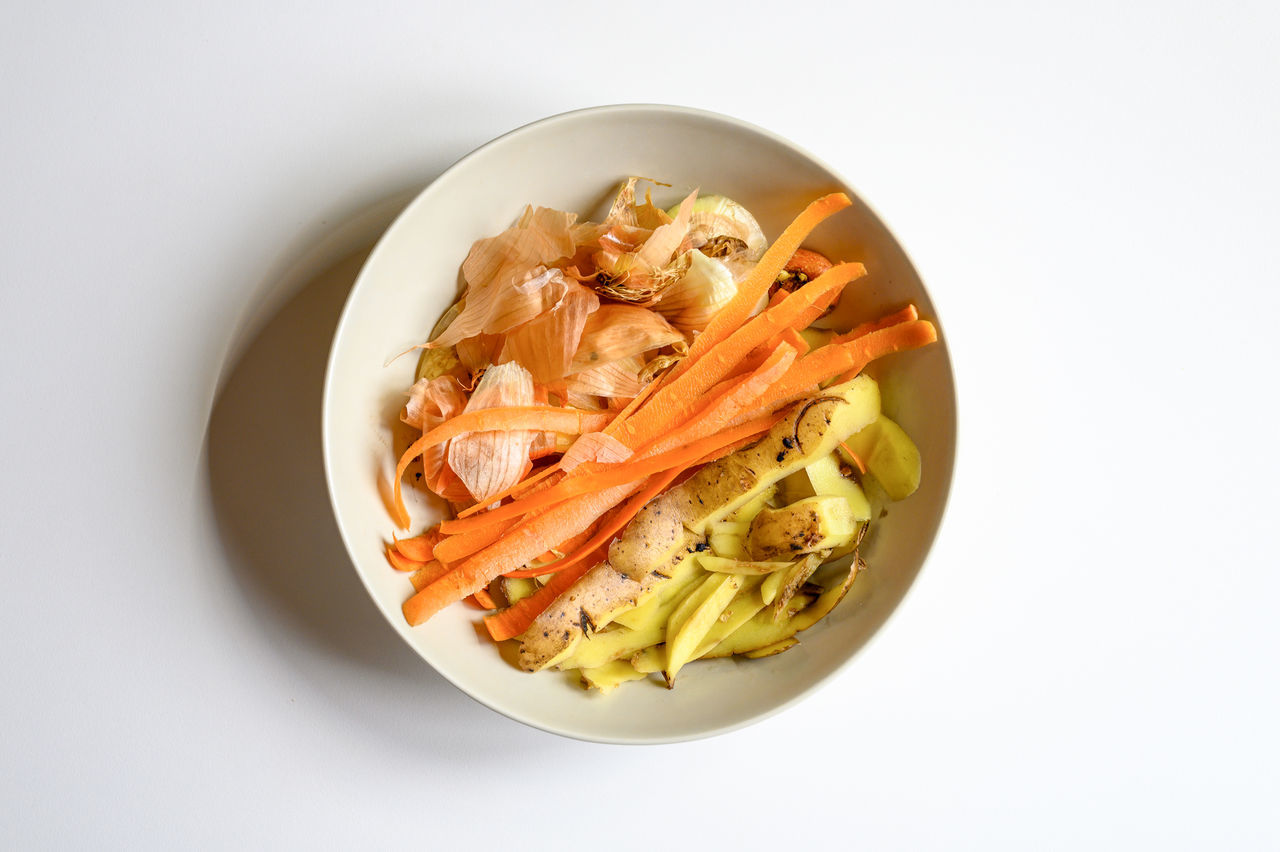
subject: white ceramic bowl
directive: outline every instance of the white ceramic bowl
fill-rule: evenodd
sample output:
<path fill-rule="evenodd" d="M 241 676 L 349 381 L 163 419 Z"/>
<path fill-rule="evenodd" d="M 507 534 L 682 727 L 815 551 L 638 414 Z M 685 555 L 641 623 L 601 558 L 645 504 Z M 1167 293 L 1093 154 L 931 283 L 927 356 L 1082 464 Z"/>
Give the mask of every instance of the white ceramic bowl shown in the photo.
<path fill-rule="evenodd" d="M 478 612 L 463 605 L 452 607 L 416 629 L 406 625 L 400 607 L 412 589 L 407 578 L 389 568 L 382 550 L 393 529 L 384 501 L 393 466 L 390 429 L 413 377 L 415 357 L 389 358 L 426 338 L 436 320 L 458 295 L 458 269 L 473 241 L 507 228 L 527 202 L 601 216 L 622 178 L 638 174 L 672 184 L 656 201 L 669 204 L 694 187 L 738 199 L 756 215 L 771 240 L 810 200 L 834 190 L 847 191 L 855 203 L 817 230 L 807 244 L 837 259 L 861 260 L 870 273 L 845 296 L 833 324 L 846 326 L 914 301 L 925 318 L 938 320 L 921 281 L 895 238 L 841 177 L 813 156 L 774 134 L 731 118 L 686 108 L 638 105 L 594 108 L 551 117 L 503 135 L 460 160 L 416 197 L 378 243 L 350 294 L 332 346 L 323 405 L 324 457 L 335 517 L 356 570 L 393 630 L 441 674 L 472 697 L 511 718 L 558 734 L 605 743 L 657 743 L 693 739 L 738 728 L 792 704 L 838 672 L 885 622 L 921 568 L 940 522 L 951 478 L 955 444 L 955 393 L 945 339 L 924 350 L 891 356 L 878 369 L 887 408 L 922 448 L 924 479 L 918 493 L 891 508 L 865 554 L 870 566 L 831 617 L 800 636 L 802 644 L 781 655 L 760 660 L 719 660 L 687 666 L 673 691 L 645 682 L 626 684 L 607 696 L 582 690 L 561 673 L 527 674 L 508 664 L 476 628 Z M 412 504 L 416 530 L 439 517 L 439 507 L 422 500 Z"/>

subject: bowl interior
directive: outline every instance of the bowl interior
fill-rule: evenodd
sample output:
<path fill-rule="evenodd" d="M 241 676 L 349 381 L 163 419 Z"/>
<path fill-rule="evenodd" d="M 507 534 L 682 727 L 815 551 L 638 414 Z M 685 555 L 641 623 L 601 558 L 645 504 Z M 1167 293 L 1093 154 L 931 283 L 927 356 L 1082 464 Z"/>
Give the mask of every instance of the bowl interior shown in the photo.
<path fill-rule="evenodd" d="M 625 175 L 644 175 L 672 185 L 654 194 L 659 204 L 673 203 L 694 187 L 739 199 L 756 215 L 771 240 L 812 198 L 843 189 L 855 203 L 819 228 L 807 243 L 836 259 L 861 260 L 870 274 L 848 291 L 830 324 L 846 327 L 911 302 L 936 322 L 932 304 L 908 258 L 878 218 L 830 168 L 773 134 L 722 116 L 674 107 L 601 107 L 559 116 L 517 130 L 468 155 L 426 189 L 390 228 L 366 263 L 342 315 L 329 363 L 323 412 L 326 471 L 338 524 L 356 570 L 393 629 L 441 674 L 476 699 L 510 717 L 556 733 L 605 742 L 667 742 L 704 736 L 742 726 L 798 699 L 844 665 L 884 622 L 918 573 L 939 525 L 951 477 L 955 443 L 955 396 L 945 341 L 921 351 L 896 355 L 877 365 L 887 411 L 903 425 L 922 450 L 924 477 L 919 492 L 892 506 L 865 552 L 869 566 L 831 617 L 800 636 L 802 644 L 777 657 L 751 661 L 721 660 L 688 666 L 672 692 L 648 683 L 629 684 L 606 696 L 584 691 L 563 674 L 528 675 L 507 663 L 479 630 L 476 610 L 454 606 L 417 629 L 406 626 L 399 608 L 411 590 L 407 577 L 389 568 L 382 551 L 393 529 L 385 504 L 393 468 L 391 427 L 413 377 L 415 357 L 391 358 L 426 338 L 436 320 L 459 294 L 458 269 L 473 241 L 507 228 L 527 202 L 600 216 Z M 419 497 L 411 502 L 415 532 L 439 518 L 439 506 Z"/>

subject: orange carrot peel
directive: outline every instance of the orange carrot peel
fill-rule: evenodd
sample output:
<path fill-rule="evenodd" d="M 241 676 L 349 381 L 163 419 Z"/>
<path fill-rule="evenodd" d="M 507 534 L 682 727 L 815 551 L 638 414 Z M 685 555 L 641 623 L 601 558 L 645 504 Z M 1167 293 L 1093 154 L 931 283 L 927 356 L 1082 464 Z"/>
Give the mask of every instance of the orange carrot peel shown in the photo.
<path fill-rule="evenodd" d="M 792 293 L 776 306 L 761 313 L 727 336 L 704 356 L 674 378 L 650 398 L 649 403 L 623 423 L 617 436 L 628 446 L 639 446 L 668 431 L 688 415 L 703 394 L 730 373 L 737 364 L 759 345 L 805 319 L 816 304 L 866 272 L 861 263 L 839 264 Z M 694 348 L 711 333 L 710 327 L 696 339 Z M 692 354 L 681 366 L 692 361 Z"/>
<path fill-rule="evenodd" d="M 546 406 L 530 406 L 496 407 L 459 414 L 426 433 L 411 444 L 398 461 L 393 483 L 393 508 L 396 522 L 402 529 L 409 526 L 408 514 L 403 502 L 401 481 L 408 466 L 428 449 L 469 432 L 520 430 L 552 431 L 573 434 L 603 429 L 614 417 L 613 412 L 594 412 Z"/>
<path fill-rule="evenodd" d="M 513 638 L 525 632 L 538 616 L 599 561 L 582 561 L 576 567 L 560 571 L 547 584 L 530 596 L 499 612 L 485 617 L 484 622 L 492 638 L 497 641 Z"/>
<path fill-rule="evenodd" d="M 466 559 L 446 574 L 408 599 L 403 606 L 403 612 L 411 627 L 420 624 L 445 607 L 470 595 L 504 573 L 521 568 L 565 538 L 581 531 L 594 522 L 607 510 L 639 489 L 641 482 L 629 482 L 614 487 L 569 499 L 542 513 L 524 519 L 500 538 Z"/>
<path fill-rule="evenodd" d="M 675 469 L 680 470 L 725 445 L 759 433 L 773 424 L 770 418 L 760 418 L 691 442 L 677 440 L 677 448 L 649 457 L 608 466 L 602 471 L 564 479 L 555 486 L 525 499 L 510 503 L 488 512 L 465 519 L 444 522 L 439 526 L 442 532 L 452 535 L 473 533 L 489 526 L 536 512 L 575 496 L 611 487 Z"/>
<path fill-rule="evenodd" d="M 399 553 L 408 558 L 420 562 L 426 562 L 432 559 L 435 545 L 444 537 L 438 529 L 432 529 L 418 536 L 404 539 L 395 539 L 393 534 L 394 547 Z"/>
<path fill-rule="evenodd" d="M 672 381 L 682 375 L 707 352 L 743 325 L 747 318 L 801 244 L 817 226 L 835 213 L 849 206 L 852 202 L 845 193 L 832 193 L 813 202 L 794 220 L 765 252 L 751 272 L 739 287 L 737 294 L 719 311 L 691 346 L 689 354 L 667 377 Z"/>

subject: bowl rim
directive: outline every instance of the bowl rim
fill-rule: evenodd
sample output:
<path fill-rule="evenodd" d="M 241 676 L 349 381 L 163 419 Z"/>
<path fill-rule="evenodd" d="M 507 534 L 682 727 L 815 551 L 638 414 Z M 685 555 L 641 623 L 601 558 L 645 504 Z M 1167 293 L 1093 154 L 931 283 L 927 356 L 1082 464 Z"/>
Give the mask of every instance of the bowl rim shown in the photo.
<path fill-rule="evenodd" d="M 938 327 L 945 373 L 954 407 L 953 446 L 941 486 L 943 490 L 937 524 L 930 530 L 924 558 L 896 604 L 861 645 L 836 664 L 831 671 L 776 704 L 753 715 L 702 730 L 677 735 L 601 736 L 530 718 L 517 710 L 483 701 L 447 672 L 435 666 L 422 649 L 406 637 L 402 628 L 378 603 L 378 596 L 356 560 L 353 544 L 339 507 L 333 475 L 329 415 L 337 355 L 348 328 L 348 316 L 375 263 L 388 244 L 394 241 L 414 210 L 447 189 L 448 179 L 469 161 L 489 149 L 530 131 L 592 115 L 649 112 L 682 115 L 720 123 L 764 138 L 799 155 L 820 167 L 877 220 L 911 269 L 930 303 L 934 301 L 915 263 L 879 211 L 862 196 L 844 174 L 806 148 L 774 132 L 747 121 L 710 110 L 680 105 L 638 102 L 599 105 L 574 109 L 527 122 L 478 146 L 458 158 L 413 197 L 378 238 L 363 263 L 342 307 L 326 359 L 321 407 L 321 445 L 323 465 L 330 506 L 350 564 L 376 608 L 392 629 L 434 672 L 478 704 L 512 720 L 549 733 L 581 741 L 615 745 L 655 745 L 687 742 L 719 736 L 753 725 L 792 708 L 837 677 L 881 637 L 889 623 L 899 614 L 933 555 L 934 543 L 946 520 L 952 494 L 956 459 L 959 453 L 959 407 L 954 364 L 937 314 L 931 321 Z"/>

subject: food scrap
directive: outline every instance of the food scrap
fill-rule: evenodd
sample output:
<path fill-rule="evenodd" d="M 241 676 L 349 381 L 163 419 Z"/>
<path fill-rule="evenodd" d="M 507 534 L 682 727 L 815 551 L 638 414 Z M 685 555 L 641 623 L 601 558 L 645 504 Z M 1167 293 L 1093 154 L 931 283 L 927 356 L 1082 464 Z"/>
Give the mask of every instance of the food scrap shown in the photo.
<path fill-rule="evenodd" d="M 857 262 L 837 263 L 802 245 L 816 227 L 851 203 L 841 192 L 811 202 L 772 244 L 747 209 L 727 197 L 691 193 L 666 210 L 636 196 L 639 179 L 627 179 L 603 222 L 579 221 L 574 213 L 531 206 L 504 232 L 475 242 L 461 267 L 466 289 L 426 342 L 400 419 L 418 435 L 398 459 L 393 485 L 393 521 L 403 530 L 413 525 L 401 491 L 406 477 L 448 503 L 454 517 L 387 545 L 387 559 L 414 586 L 403 613 L 412 626 L 463 600 L 490 612 L 483 620 L 494 641 L 516 640 L 521 668 L 575 671 L 585 685 L 602 691 L 658 673 L 669 688 L 685 665 L 697 659 L 780 654 L 837 605 L 865 565 L 859 551 L 877 509 L 916 490 L 921 457 L 907 434 L 882 411 L 878 385 L 862 370 L 875 359 L 935 342 L 937 331 L 910 306 L 839 334 L 813 327 L 867 271 Z M 848 568 L 829 566 L 845 556 Z"/>

